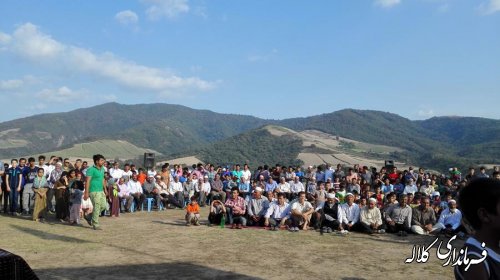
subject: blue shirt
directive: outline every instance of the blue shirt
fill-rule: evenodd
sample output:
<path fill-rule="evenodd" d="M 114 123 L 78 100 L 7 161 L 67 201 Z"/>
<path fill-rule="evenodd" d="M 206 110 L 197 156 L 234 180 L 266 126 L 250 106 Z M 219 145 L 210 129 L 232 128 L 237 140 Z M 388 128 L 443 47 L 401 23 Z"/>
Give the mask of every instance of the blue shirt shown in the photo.
<path fill-rule="evenodd" d="M 325 174 L 322 170 L 321 172 L 316 172 L 316 182 L 325 182 Z"/>
<path fill-rule="evenodd" d="M 267 192 L 269 191 L 274 192 L 274 191 L 277 187 L 278 186 L 276 182 L 276 181 L 271 182 L 273 183 L 266 183 L 265 187 L 265 191 Z"/>
<path fill-rule="evenodd" d="M 386 194 L 387 193 L 393 192 L 394 190 L 394 188 L 392 184 L 387 185 L 383 184 L 381 188 L 382 193 Z"/>
<path fill-rule="evenodd" d="M 17 189 L 17 188 L 19 184 L 19 175 L 23 173 L 19 167 L 14 168 L 10 167 L 12 168 L 9 168 L 6 174 L 9 176 L 9 185 L 11 189 L 11 192 L 13 189 Z"/>
<path fill-rule="evenodd" d="M 23 176 L 25 179 L 25 184 L 30 184 L 34 182 L 34 180 L 37 176 L 37 175 L 39 168 L 35 166 L 33 169 L 29 168 L 29 166 L 23 170 Z"/>
<path fill-rule="evenodd" d="M 302 179 L 303 176 L 304 178 L 304 174 L 301 170 L 300 172 L 295 172 L 295 175 Z"/>
<path fill-rule="evenodd" d="M 325 170 L 324 174 L 325 182 L 329 179 L 331 179 L 331 182 L 333 182 L 334 176 L 334 171 L 329 169 L 328 169 L 326 170 Z"/>

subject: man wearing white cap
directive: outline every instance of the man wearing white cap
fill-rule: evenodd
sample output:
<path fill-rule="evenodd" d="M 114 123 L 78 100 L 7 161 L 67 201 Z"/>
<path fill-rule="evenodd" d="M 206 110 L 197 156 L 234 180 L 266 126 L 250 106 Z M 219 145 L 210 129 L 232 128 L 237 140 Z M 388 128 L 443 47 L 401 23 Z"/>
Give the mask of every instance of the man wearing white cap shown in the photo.
<path fill-rule="evenodd" d="M 437 225 L 436 223 L 436 228 L 441 229 L 447 236 L 451 236 L 463 230 L 461 223 L 462 216 L 461 211 L 457 208 L 457 204 L 455 200 L 452 199 L 448 201 L 448 208 L 442 211 L 439 219 Z"/>
<path fill-rule="evenodd" d="M 345 232 L 354 231 L 358 230 L 359 226 L 360 209 L 358 205 L 354 201 L 354 195 L 351 193 L 347 193 L 345 198 L 347 203 L 342 204 L 339 218 L 340 222 L 340 228 L 341 232 Z"/>
<path fill-rule="evenodd" d="M 340 207 L 338 203 L 339 200 L 336 198 L 334 193 L 326 193 L 326 201 L 323 207 L 320 211 L 321 215 L 321 232 L 331 233 L 335 230 L 339 229 L 340 225 L 340 217 L 339 219 L 340 211 Z"/>
<path fill-rule="evenodd" d="M 253 198 L 249 201 L 247 209 L 248 215 L 247 226 L 263 226 L 265 221 L 265 215 L 269 206 L 269 200 L 262 196 L 262 188 L 256 186 L 254 193 Z"/>
<path fill-rule="evenodd" d="M 361 211 L 360 215 L 361 225 L 363 227 L 364 231 L 370 234 L 377 233 L 383 233 L 386 231 L 383 227 L 382 219 L 380 210 L 376 207 L 377 201 L 375 198 L 368 198 L 368 205 L 364 207 Z"/>

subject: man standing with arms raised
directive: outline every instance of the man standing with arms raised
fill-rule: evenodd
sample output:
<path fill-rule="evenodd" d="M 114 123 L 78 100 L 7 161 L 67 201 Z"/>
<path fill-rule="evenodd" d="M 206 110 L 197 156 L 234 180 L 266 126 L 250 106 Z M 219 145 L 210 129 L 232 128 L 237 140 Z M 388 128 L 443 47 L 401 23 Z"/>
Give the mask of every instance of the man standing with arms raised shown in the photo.
<path fill-rule="evenodd" d="M 86 221 L 92 226 L 94 230 L 101 230 L 101 227 L 99 225 L 99 217 L 100 213 L 106 209 L 106 183 L 104 175 L 105 171 L 104 166 L 105 159 L 102 155 L 98 154 L 93 156 L 94 163 L 93 167 L 88 168 L 86 175 L 86 180 L 84 198 L 85 200 L 90 197 L 93 207 L 92 217 L 84 216 Z"/>

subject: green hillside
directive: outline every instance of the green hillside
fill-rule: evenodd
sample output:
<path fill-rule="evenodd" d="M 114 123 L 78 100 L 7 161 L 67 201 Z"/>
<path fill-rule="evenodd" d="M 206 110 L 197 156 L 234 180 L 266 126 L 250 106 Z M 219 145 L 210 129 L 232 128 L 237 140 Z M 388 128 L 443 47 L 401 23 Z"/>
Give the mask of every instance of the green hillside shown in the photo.
<path fill-rule="evenodd" d="M 205 146 L 199 149 L 183 153 L 182 155 L 194 155 L 204 162 L 208 162 L 216 164 L 225 164 L 246 163 L 254 167 L 261 165 L 279 163 L 283 165 L 301 165 L 302 163 L 297 157 L 302 148 L 302 142 L 300 139 L 288 136 L 273 136 L 269 131 L 264 128 L 260 128 L 211 144 Z"/>
<path fill-rule="evenodd" d="M 151 148 L 165 154 L 195 147 L 200 144 L 214 142 L 266 124 L 265 120 L 249 116 L 216 113 L 206 110 L 197 110 L 178 105 L 157 104 L 124 105 L 116 103 L 108 103 L 98 106 L 76 110 L 66 113 L 44 114 L 0 123 L 0 141 L 7 143 L 16 143 L 18 145 L 0 146 L 0 156 L 5 157 L 15 156 L 21 154 L 32 154 L 47 151 L 68 148 L 75 144 L 109 138 L 114 139 L 121 139 L 142 147 Z M 19 145 L 21 139 L 26 141 L 23 145 Z"/>
<path fill-rule="evenodd" d="M 261 119 L 250 116 L 217 113 L 206 110 L 196 110 L 184 106 L 163 104 L 122 105 L 114 102 L 101 105 L 64 113 L 44 114 L 0 123 L 0 158 L 7 158 L 16 156 L 68 149 L 77 144 L 107 139 L 121 139 L 139 147 L 155 150 L 167 157 L 198 151 L 204 159 L 213 162 L 293 162 L 296 142 L 271 135 L 257 129 L 266 125 L 279 125 L 296 131 L 315 130 L 369 144 L 382 145 L 399 148 L 387 156 L 392 159 L 441 170 L 446 169 L 453 165 L 461 167 L 482 163 L 500 163 L 500 120 L 477 118 L 440 117 L 422 121 L 412 121 L 395 114 L 370 110 L 358 110 L 346 109 L 331 113 L 303 118 L 295 118 L 278 121 Z M 289 157 L 286 152 L 292 153 Z M 256 155 L 251 152 L 258 151 Z M 291 145 L 289 149 L 285 145 Z"/>

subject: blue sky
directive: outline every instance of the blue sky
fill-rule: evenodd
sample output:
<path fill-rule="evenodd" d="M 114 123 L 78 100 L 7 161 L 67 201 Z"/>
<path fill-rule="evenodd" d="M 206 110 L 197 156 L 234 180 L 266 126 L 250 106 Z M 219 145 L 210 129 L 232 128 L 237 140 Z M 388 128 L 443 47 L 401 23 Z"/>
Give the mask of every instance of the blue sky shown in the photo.
<path fill-rule="evenodd" d="M 349 108 L 380 110 L 395 113 L 410 119 L 421 119 L 444 115 L 476 116 L 500 119 L 500 0 L 424 0 L 248 1 L 219 0 L 32 1 L 7 0 L 0 2 L 0 97 L 7 106 L 0 108 L 0 122 L 41 113 L 66 111 L 113 101 L 128 104 L 165 102 L 224 113 L 235 113 L 275 119 L 308 116 Z"/>

